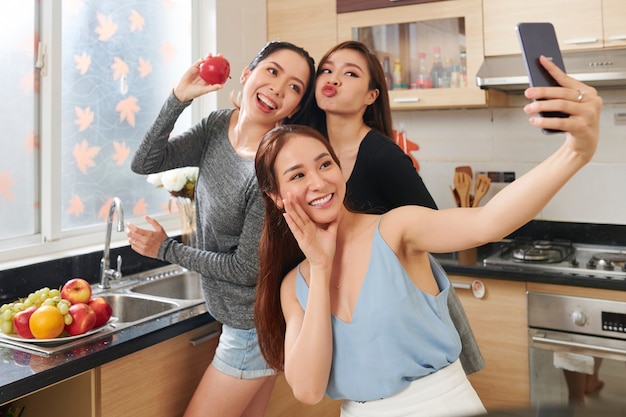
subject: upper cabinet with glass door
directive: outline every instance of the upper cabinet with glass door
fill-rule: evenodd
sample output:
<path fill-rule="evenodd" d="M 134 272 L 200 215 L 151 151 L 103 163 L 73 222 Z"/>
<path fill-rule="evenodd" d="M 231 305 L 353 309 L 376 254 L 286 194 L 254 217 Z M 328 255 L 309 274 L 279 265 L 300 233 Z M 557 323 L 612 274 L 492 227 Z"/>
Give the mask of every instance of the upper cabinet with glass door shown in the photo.
<path fill-rule="evenodd" d="M 517 0 L 483 0 L 484 20 L 485 56 L 516 54 L 521 53 L 514 28 L 517 23 L 524 22 L 549 22 L 554 25 L 561 49 L 565 51 L 571 50 L 626 47 L 626 0 L 526 0 L 522 2 Z"/>
<path fill-rule="evenodd" d="M 498 97 L 496 93 L 488 93 L 478 88 L 475 83 L 475 75 L 483 59 L 482 0 L 450 0 L 344 13 L 339 13 L 337 17 L 338 41 L 357 40 L 364 42 L 377 54 L 389 77 L 390 93 L 390 102 L 393 110 L 403 110 L 425 108 L 473 107 L 498 104 L 487 101 Z"/>

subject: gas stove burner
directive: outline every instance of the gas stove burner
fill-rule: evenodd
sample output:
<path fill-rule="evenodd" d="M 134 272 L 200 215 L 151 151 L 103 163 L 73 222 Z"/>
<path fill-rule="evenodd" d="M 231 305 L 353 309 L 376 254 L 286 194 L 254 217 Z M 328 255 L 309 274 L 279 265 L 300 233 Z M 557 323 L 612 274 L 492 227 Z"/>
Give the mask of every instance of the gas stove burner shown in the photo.
<path fill-rule="evenodd" d="M 594 254 L 587 263 L 587 267 L 593 269 L 597 268 L 609 271 L 613 270 L 617 267 L 621 267 L 622 270 L 626 271 L 626 253 L 614 253 L 600 252 Z"/>
<path fill-rule="evenodd" d="M 532 247 L 534 248 L 523 249 L 521 248 L 513 250 L 512 255 L 514 259 L 519 261 L 540 262 L 550 262 L 552 253 L 551 251 Z"/>
<path fill-rule="evenodd" d="M 518 239 L 510 243 L 512 244 L 503 252 L 511 252 L 511 257 L 513 261 L 526 263 L 554 263 L 561 262 L 573 253 L 574 249 L 570 241 L 531 240 L 527 239 Z"/>

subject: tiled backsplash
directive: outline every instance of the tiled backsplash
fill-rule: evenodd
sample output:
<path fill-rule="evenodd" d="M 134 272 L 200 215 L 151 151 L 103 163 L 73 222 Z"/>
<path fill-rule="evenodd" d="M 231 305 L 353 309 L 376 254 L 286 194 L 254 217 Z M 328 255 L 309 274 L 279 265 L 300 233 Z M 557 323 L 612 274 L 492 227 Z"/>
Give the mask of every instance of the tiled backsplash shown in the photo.
<path fill-rule="evenodd" d="M 420 163 L 420 173 L 440 208 L 454 207 L 454 201 L 449 188 L 453 182 L 454 167 L 460 165 L 470 165 L 474 171 L 515 171 L 517 177 L 528 171 L 562 144 L 563 135 L 545 135 L 528 123 L 528 117 L 521 108 L 527 101 L 522 95 L 510 95 L 510 107 L 500 108 L 397 112 L 393 113 L 394 129 L 404 128 L 409 140 L 418 144 L 420 148 L 414 155 Z M 597 152 L 592 162 L 585 167 L 558 193 L 537 218 L 544 220 L 591 223 L 626 224 L 626 126 L 615 121 L 615 114 L 626 113 L 626 89 L 620 90 L 599 90 L 605 103 L 601 117 L 601 137 Z M 485 202 L 506 184 L 494 183 L 483 202 Z"/>

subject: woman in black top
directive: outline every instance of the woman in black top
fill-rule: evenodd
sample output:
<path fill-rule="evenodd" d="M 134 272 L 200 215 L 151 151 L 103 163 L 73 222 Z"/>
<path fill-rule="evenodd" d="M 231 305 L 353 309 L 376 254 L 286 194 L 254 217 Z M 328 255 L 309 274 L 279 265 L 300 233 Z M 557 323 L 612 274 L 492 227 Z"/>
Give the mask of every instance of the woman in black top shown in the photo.
<path fill-rule="evenodd" d="M 356 41 L 346 41 L 330 49 L 318 64 L 315 89 L 315 100 L 309 103 L 311 124 L 327 136 L 341 163 L 343 174 L 347 182 L 346 203 L 352 210 L 379 214 L 403 205 L 419 205 L 437 209 L 436 205 L 409 157 L 391 140 L 392 126 L 390 106 L 383 70 L 378 59 L 363 43 Z M 471 374 L 483 368 L 484 362 L 464 311 L 456 293 L 452 288 L 448 301 L 449 310 L 462 342 L 461 362 L 466 373 Z"/>

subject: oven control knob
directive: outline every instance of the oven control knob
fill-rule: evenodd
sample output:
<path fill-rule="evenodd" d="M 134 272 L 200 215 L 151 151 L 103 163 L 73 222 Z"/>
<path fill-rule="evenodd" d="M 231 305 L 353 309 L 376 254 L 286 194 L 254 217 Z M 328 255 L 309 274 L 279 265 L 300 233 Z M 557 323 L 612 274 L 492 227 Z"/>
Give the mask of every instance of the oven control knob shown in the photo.
<path fill-rule="evenodd" d="M 587 319 L 585 315 L 581 310 L 577 309 L 571 314 L 572 322 L 578 326 L 584 326 L 586 323 Z"/>

